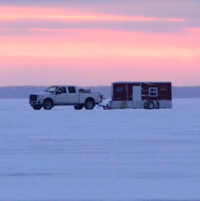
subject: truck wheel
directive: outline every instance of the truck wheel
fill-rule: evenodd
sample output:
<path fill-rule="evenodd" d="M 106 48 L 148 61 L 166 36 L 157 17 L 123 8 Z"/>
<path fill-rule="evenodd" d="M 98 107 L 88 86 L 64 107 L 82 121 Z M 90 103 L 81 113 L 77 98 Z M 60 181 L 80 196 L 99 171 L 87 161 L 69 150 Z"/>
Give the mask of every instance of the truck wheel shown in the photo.
<path fill-rule="evenodd" d="M 80 110 L 85 106 L 81 104 L 80 104 L 75 106 L 74 105 L 75 110 Z"/>
<path fill-rule="evenodd" d="M 86 99 L 84 106 L 86 110 L 92 110 L 94 108 L 95 104 L 93 99 L 88 99 L 87 101 Z"/>
<path fill-rule="evenodd" d="M 42 107 L 43 106 L 32 106 L 34 110 L 40 110 Z"/>
<path fill-rule="evenodd" d="M 147 109 L 154 109 L 155 105 L 154 105 L 153 101 L 149 101 L 147 104 Z"/>
<path fill-rule="evenodd" d="M 50 99 L 46 99 L 48 100 L 45 100 L 43 104 L 43 108 L 46 110 L 51 110 L 53 106 L 53 101 Z"/>

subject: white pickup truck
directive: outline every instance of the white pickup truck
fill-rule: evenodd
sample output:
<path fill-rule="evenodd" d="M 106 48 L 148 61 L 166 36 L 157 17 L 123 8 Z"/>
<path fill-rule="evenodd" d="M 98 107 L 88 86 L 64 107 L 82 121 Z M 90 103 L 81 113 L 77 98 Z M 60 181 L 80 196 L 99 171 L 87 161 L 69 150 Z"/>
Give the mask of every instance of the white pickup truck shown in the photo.
<path fill-rule="evenodd" d="M 36 94 L 31 94 L 29 97 L 29 102 L 32 107 L 36 110 L 40 110 L 42 107 L 46 110 L 51 110 L 53 106 L 64 105 L 73 105 L 76 110 L 81 110 L 84 106 L 86 110 L 91 110 L 94 108 L 95 104 L 98 104 L 102 102 L 103 96 L 99 93 L 91 93 L 91 89 L 82 89 L 84 88 L 79 89 L 75 86 L 65 86 L 61 85 L 63 86 L 51 86 L 44 91 L 44 92 Z"/>

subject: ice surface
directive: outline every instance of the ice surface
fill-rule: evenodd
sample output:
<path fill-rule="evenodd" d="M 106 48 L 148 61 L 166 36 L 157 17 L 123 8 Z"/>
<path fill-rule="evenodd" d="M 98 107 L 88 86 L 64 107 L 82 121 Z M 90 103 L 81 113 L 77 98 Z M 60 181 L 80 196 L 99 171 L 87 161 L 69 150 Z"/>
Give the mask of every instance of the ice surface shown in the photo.
<path fill-rule="evenodd" d="M 196 200 L 200 199 L 200 99 L 173 99 L 173 109 L 147 110 L 140 109 L 106 110 L 97 107 L 91 111 L 82 110 L 78 111 L 70 107 L 56 107 L 49 111 L 42 110 L 34 111 L 29 105 L 27 99 L 11 99 L 6 100 L 0 99 L 0 200 L 46 200 L 50 201 L 71 200 L 112 200 Z"/>

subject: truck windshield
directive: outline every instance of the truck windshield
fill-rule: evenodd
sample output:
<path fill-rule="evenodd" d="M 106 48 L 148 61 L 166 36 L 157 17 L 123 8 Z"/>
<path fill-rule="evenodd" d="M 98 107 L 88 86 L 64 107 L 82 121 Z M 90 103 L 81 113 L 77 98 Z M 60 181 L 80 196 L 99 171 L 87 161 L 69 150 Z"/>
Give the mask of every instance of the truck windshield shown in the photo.
<path fill-rule="evenodd" d="M 58 86 L 52 86 L 48 88 L 44 91 L 46 92 L 53 93 L 58 89 Z"/>

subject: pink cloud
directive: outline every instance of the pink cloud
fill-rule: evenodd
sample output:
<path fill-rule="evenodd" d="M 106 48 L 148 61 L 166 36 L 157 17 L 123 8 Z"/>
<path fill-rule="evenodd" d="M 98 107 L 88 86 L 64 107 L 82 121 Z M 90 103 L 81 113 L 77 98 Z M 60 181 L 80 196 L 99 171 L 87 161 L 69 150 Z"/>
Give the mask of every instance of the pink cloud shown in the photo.
<path fill-rule="evenodd" d="M 67 30 L 67 33 L 72 33 L 65 35 L 65 30 L 51 30 L 35 29 L 31 31 L 51 31 L 55 33 L 55 35 L 49 36 L 41 36 L 33 37 L 35 36 L 25 37 L 0 37 L 0 41 L 1 45 L 0 50 L 0 57 L 9 57 L 14 58 L 19 57 L 48 58 L 63 58 L 67 59 L 74 58 L 100 59 L 102 58 L 107 59 L 111 58 L 114 59 L 141 58 L 173 59 L 175 58 L 179 60 L 192 60 L 200 57 L 200 47 L 199 49 L 200 42 L 197 41 L 198 38 L 191 38 L 190 35 L 170 35 L 148 34 L 113 31 L 95 30 Z M 61 31 L 64 34 L 58 37 L 56 33 Z"/>
<path fill-rule="evenodd" d="M 155 18 L 142 16 L 124 15 L 99 14 L 95 13 L 86 13 L 78 11 L 72 11 L 69 9 L 57 8 L 53 9 L 47 8 L 34 8 L 26 7 L 28 8 L 22 7 L 0 7 L 0 20 L 4 21 L 6 20 L 10 20 L 35 19 L 52 20 L 79 21 L 100 21 L 102 22 L 109 21 L 113 22 L 118 21 L 116 22 L 125 21 L 166 21 L 181 22 L 185 21 L 185 19 L 165 18 Z"/>

